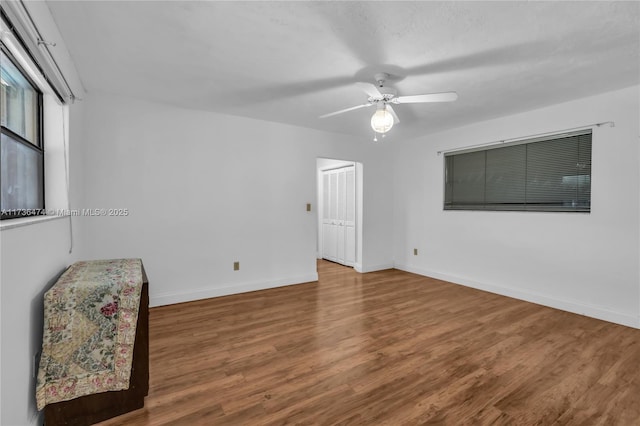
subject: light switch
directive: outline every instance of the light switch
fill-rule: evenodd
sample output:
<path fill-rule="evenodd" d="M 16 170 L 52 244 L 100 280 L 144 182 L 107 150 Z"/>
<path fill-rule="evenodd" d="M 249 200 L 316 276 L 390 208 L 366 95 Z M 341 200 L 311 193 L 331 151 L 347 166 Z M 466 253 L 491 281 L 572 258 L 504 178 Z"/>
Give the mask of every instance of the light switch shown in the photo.
<path fill-rule="evenodd" d="M 311 205 L 312 204 L 308 203 L 306 205 L 306 211 L 309 212 L 311 211 Z"/>

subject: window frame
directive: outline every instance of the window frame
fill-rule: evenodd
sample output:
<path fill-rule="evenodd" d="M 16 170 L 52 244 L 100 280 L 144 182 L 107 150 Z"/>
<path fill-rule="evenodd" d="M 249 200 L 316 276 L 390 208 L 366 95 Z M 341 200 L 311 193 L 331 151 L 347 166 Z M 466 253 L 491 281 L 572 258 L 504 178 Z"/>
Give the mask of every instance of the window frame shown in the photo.
<path fill-rule="evenodd" d="M 4 126 L 0 126 L 0 133 L 4 134 L 18 143 L 36 151 L 41 157 L 41 175 L 42 201 L 41 206 L 35 209 L 29 209 L 23 208 L 2 210 L 0 213 L 0 220 L 12 219 L 36 216 L 45 215 L 46 211 L 46 196 L 45 173 L 46 163 L 45 165 L 44 116 L 44 98 L 42 90 L 29 74 L 21 65 L 4 43 L 0 42 L 0 48 L 3 54 L 10 60 L 12 64 L 32 86 L 37 94 L 37 115 L 38 129 L 37 146 L 36 144 L 17 134 L 9 128 Z M 29 55 L 23 43 L 20 47 Z"/>
<path fill-rule="evenodd" d="M 443 211 L 449 211 L 534 212 L 579 213 L 590 213 L 592 197 L 591 191 L 593 146 L 593 132 L 591 128 L 585 128 L 577 131 L 565 132 L 538 137 L 517 140 L 507 143 L 499 143 L 466 149 L 450 151 L 443 156 Z M 589 174 L 576 173 L 581 166 L 581 147 L 583 142 L 579 139 L 571 143 L 577 143 L 577 160 L 575 177 L 588 176 L 588 190 L 582 194 L 588 193 L 588 199 L 580 199 L 580 183 L 576 188 L 577 196 L 571 205 L 564 204 L 571 200 L 564 200 L 560 203 L 539 203 L 536 199 L 528 200 L 526 196 L 529 183 L 527 176 L 531 174 L 549 170 L 529 168 L 536 163 L 530 163 L 528 157 L 529 147 L 537 143 L 558 141 L 570 138 L 577 138 L 588 135 L 588 160 Z M 524 201 L 496 203 L 487 200 L 487 177 L 498 171 L 504 173 L 509 170 L 499 169 L 491 169 L 487 167 L 488 152 L 517 146 L 525 146 L 524 164 L 521 170 L 525 176 L 522 182 L 524 189 Z M 475 153 L 484 153 L 484 164 L 481 168 L 484 179 L 482 186 L 483 194 L 472 192 L 471 195 L 483 196 L 481 201 L 454 201 L 455 171 L 450 175 L 450 163 L 454 163 L 455 156 Z M 511 183 L 519 181 L 510 181 L 503 186 L 501 190 L 508 191 Z M 553 171 L 562 171 L 562 168 L 557 168 Z M 513 160 L 517 160 L 520 158 L 514 155 Z M 548 194 L 563 194 L 554 192 Z"/>

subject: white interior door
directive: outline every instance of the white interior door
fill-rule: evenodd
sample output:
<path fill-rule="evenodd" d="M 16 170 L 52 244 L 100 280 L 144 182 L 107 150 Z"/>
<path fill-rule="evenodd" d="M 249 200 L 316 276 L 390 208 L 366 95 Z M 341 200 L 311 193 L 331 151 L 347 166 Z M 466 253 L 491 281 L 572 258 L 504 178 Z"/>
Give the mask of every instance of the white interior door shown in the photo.
<path fill-rule="evenodd" d="M 335 174 L 337 178 L 336 199 L 337 208 L 336 225 L 337 225 L 336 236 L 337 240 L 336 243 L 337 247 L 336 252 L 336 262 L 344 264 L 345 262 L 345 233 L 344 224 L 346 213 L 346 189 L 344 168 L 336 170 Z"/>
<path fill-rule="evenodd" d="M 336 259 L 336 244 L 334 243 L 335 239 L 335 229 L 332 220 L 332 213 L 331 206 L 332 208 L 331 189 L 331 174 L 325 171 L 322 176 L 323 182 L 323 200 L 322 235 L 323 242 L 322 247 L 322 257 L 328 260 L 335 261 Z"/>
<path fill-rule="evenodd" d="M 337 169 L 323 171 L 322 177 L 323 183 L 323 202 L 322 235 L 323 239 L 322 248 L 322 258 L 353 267 L 355 261 L 355 170 L 354 165 Z"/>
<path fill-rule="evenodd" d="M 350 167 L 345 170 L 345 198 L 346 200 L 344 225 L 345 241 L 345 259 L 344 264 L 351 266 L 355 265 L 356 257 L 356 232 L 355 221 L 356 215 L 355 176 L 355 167 Z"/>

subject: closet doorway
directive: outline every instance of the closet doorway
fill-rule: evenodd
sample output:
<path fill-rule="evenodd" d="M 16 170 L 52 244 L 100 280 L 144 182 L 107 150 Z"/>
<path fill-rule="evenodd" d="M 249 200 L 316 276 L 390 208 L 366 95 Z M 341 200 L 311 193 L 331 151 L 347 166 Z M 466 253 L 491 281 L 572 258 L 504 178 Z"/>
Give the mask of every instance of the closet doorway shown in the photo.
<path fill-rule="evenodd" d="M 318 159 L 318 203 L 319 207 L 318 234 L 318 257 L 348 266 L 360 269 L 358 238 L 361 242 L 361 226 L 358 226 L 362 203 L 361 202 L 361 175 L 362 165 L 358 163 L 339 160 Z"/>

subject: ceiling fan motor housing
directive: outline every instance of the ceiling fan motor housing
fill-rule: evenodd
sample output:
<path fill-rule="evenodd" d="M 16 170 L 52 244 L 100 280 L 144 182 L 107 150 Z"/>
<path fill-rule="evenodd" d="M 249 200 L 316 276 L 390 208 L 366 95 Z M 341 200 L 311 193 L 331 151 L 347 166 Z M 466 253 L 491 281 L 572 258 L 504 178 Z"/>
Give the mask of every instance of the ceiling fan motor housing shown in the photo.
<path fill-rule="evenodd" d="M 382 72 L 383 73 L 376 73 L 374 77 L 378 85 L 377 89 L 383 97 L 373 97 L 369 98 L 369 102 L 376 103 L 380 101 L 388 102 L 397 95 L 397 91 L 393 88 L 384 86 L 384 83 L 390 75 Z"/>
<path fill-rule="evenodd" d="M 378 87 L 378 89 L 382 95 L 382 99 L 386 101 L 387 101 L 393 98 L 397 95 L 397 91 L 393 88 L 389 87 Z"/>

